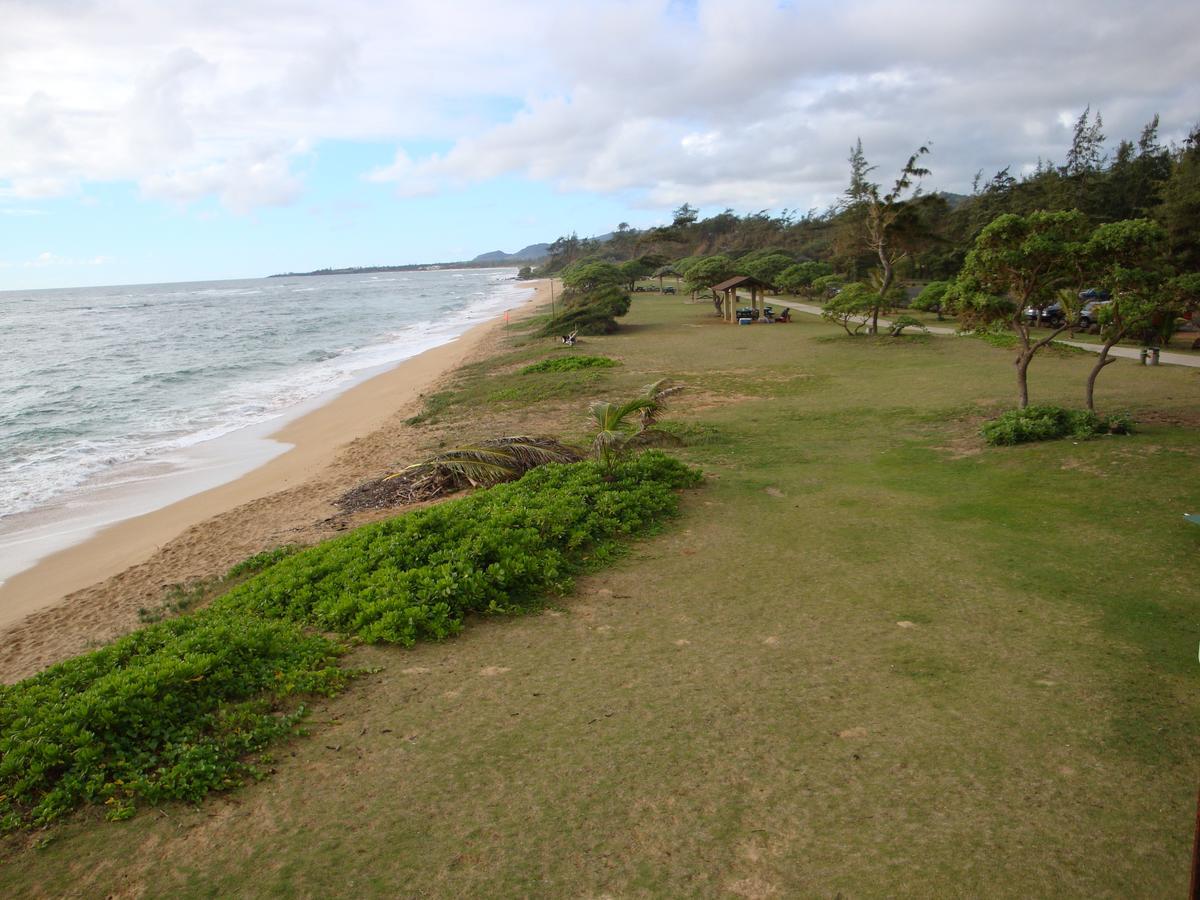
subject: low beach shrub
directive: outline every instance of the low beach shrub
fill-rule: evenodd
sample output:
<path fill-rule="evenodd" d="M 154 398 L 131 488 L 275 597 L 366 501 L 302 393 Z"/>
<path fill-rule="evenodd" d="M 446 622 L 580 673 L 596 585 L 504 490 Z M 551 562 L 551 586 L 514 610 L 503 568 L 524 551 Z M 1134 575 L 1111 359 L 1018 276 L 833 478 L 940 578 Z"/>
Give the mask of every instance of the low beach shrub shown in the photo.
<path fill-rule="evenodd" d="M 299 551 L 301 547 L 297 545 L 283 545 L 263 551 L 244 560 L 230 568 L 224 577 L 225 580 L 231 580 L 262 571 L 279 561 Z"/>
<path fill-rule="evenodd" d="M 656 452 L 614 466 L 610 478 L 596 463 L 550 464 L 533 469 L 519 480 L 383 522 L 373 524 L 285 559 L 216 601 L 218 606 L 299 622 L 377 642 L 410 645 L 421 639 L 441 639 L 460 631 L 466 613 L 519 611 L 545 593 L 566 591 L 586 555 L 592 561 L 610 556 L 619 537 L 644 532 L 676 511 L 675 489 L 697 482 L 696 473 L 678 461 Z"/>
<path fill-rule="evenodd" d="M 1101 417 L 1087 410 L 1073 410 L 1054 406 L 1042 405 L 1008 411 L 983 425 L 981 431 L 988 445 L 1003 446 L 1065 438 L 1085 439 L 1104 434 L 1130 434 L 1133 429 L 1133 420 L 1123 415 Z"/>
<path fill-rule="evenodd" d="M 144 624 L 151 624 L 192 611 L 240 581 L 268 567 L 277 561 L 299 550 L 298 545 L 285 545 L 258 553 L 236 564 L 222 576 L 195 579 L 167 586 L 162 601 L 156 606 L 138 608 L 138 620 Z"/>
<path fill-rule="evenodd" d="M 591 368 L 605 368 L 619 366 L 618 362 L 610 358 L 593 356 L 577 355 L 573 356 L 552 357 L 526 367 L 521 370 L 521 374 L 528 374 L 548 372 L 567 372 Z"/>
<path fill-rule="evenodd" d="M 0 686 L 0 830 L 46 823 L 85 803 L 105 804 L 110 819 L 131 815 L 135 800 L 198 800 L 211 790 L 231 787 L 256 770 L 249 757 L 273 738 L 289 732 L 305 710 L 287 699 L 300 693 L 334 694 L 352 675 L 334 664 L 342 648 L 325 637 L 306 634 L 294 623 L 261 619 L 229 609 L 203 611 L 146 627 L 102 649 L 55 665 L 18 685 Z"/>
<path fill-rule="evenodd" d="M 305 712 L 299 694 L 335 695 L 355 674 L 336 665 L 345 647 L 308 627 L 404 645 L 457 633 L 467 613 L 512 612 L 528 608 L 547 592 L 567 590 L 574 573 L 612 558 L 624 537 L 646 533 L 677 510 L 676 489 L 697 483 L 699 473 L 674 459 L 652 451 L 605 472 L 594 462 L 543 465 L 512 482 L 360 529 L 308 549 L 281 548 L 250 558 L 230 575 L 262 570 L 202 610 L 148 626 L 102 649 L 56 665 L 18 684 L 0 687 L 0 831 L 47 823 L 84 804 L 104 804 L 111 819 L 128 817 L 138 801 L 199 800 L 210 791 L 230 788 L 260 774 L 253 755 L 274 739 L 293 732 Z"/>

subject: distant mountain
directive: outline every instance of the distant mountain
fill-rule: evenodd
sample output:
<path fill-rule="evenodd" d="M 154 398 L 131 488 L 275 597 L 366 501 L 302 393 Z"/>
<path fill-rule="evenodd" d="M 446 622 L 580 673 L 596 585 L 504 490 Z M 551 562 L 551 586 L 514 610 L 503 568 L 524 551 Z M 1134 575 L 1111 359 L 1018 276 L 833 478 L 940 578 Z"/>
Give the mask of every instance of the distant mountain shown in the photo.
<path fill-rule="evenodd" d="M 536 261 L 546 258 L 549 254 L 550 243 L 537 243 L 525 247 L 513 253 L 508 253 L 500 250 L 484 253 L 475 257 L 472 261 L 476 263 L 489 262 L 499 262 Z"/>
<path fill-rule="evenodd" d="M 967 195 L 959 194 L 946 191 L 937 191 L 935 193 L 945 199 L 950 209 L 955 209 L 971 198 Z"/>

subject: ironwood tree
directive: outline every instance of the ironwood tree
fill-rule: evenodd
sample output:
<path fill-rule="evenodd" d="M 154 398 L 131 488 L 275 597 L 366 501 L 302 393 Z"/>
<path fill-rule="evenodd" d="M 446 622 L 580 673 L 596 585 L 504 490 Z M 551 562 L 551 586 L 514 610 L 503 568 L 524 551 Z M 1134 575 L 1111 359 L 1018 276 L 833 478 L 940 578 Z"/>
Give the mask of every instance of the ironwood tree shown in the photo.
<path fill-rule="evenodd" d="M 895 277 L 895 265 L 909 254 L 909 250 L 899 238 L 897 224 L 907 204 L 920 195 L 919 180 L 929 174 L 929 170 L 918 165 L 920 158 L 929 153 L 928 147 L 923 145 L 909 157 L 890 190 L 882 195 L 880 185 L 869 180 L 869 176 L 875 167 L 867 164 L 860 138 L 850 152 L 850 182 L 845 194 L 848 211 L 861 217 L 862 236 L 868 249 L 878 258 L 880 271 L 878 282 L 879 302 L 871 309 L 869 334 L 877 334 L 879 313 L 885 308 L 890 289 Z"/>

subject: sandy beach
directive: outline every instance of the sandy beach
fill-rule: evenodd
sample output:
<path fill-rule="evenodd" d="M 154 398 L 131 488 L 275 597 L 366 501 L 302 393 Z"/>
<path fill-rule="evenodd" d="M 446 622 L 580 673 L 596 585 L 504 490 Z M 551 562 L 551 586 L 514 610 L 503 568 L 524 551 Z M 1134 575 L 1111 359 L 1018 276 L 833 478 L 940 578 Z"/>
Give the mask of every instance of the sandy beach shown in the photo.
<path fill-rule="evenodd" d="M 284 543 L 313 543 L 370 518 L 369 513 L 348 521 L 331 502 L 355 484 L 403 466 L 438 437 L 436 430 L 417 431 L 404 424 L 419 408 L 423 397 L 463 364 L 493 352 L 503 325 L 503 316 L 471 329 L 457 340 L 424 352 L 334 397 L 331 401 L 290 422 L 270 437 L 293 448 L 238 479 L 147 514 L 111 525 L 84 542 L 49 556 L 0 585 L 0 680 L 12 682 L 137 627 L 139 608 L 158 606 L 169 586 L 216 575 L 247 556 Z M 533 282 L 534 294 L 512 314 L 527 316 L 548 289 L 546 282 Z"/>

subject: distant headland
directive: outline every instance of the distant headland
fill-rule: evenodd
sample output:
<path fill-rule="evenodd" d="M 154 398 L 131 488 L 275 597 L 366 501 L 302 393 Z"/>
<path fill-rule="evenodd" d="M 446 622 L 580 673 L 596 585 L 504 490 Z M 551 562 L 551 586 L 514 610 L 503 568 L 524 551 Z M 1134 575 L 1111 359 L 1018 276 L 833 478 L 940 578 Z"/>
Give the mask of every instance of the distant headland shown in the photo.
<path fill-rule="evenodd" d="M 471 260 L 463 261 L 398 265 L 333 268 L 326 268 L 302 272 L 290 272 L 274 274 L 268 277 L 293 277 L 331 275 L 364 274 L 415 271 L 433 271 L 447 269 L 476 268 L 485 268 L 503 265 L 528 264 L 538 263 L 548 258 L 551 244 L 547 243 L 539 243 L 527 246 L 513 253 L 498 250 L 480 254 Z"/>

